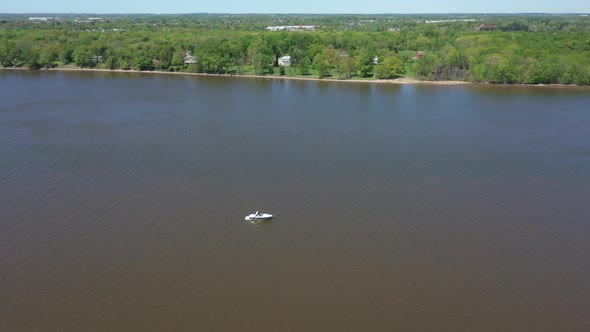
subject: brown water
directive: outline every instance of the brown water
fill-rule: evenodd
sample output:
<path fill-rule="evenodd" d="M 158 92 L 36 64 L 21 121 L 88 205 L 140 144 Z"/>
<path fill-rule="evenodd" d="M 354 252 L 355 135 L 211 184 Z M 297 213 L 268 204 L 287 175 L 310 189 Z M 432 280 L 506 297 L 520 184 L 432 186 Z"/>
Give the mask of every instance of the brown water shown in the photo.
<path fill-rule="evenodd" d="M 100 73 L 0 72 L 0 331 L 590 331 L 590 90 L 583 89 L 459 86 L 413 86 Z M 244 221 L 244 216 L 257 209 L 277 215 L 274 222 L 254 225 Z"/>

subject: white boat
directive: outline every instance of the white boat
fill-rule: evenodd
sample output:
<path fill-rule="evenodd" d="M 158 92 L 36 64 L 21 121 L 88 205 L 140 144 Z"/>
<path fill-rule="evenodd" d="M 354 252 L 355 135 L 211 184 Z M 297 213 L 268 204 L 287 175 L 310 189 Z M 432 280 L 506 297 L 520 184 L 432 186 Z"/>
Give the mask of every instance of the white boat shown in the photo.
<path fill-rule="evenodd" d="M 245 217 L 245 220 L 249 221 L 253 221 L 270 220 L 273 218 L 273 215 L 256 211 L 256 212 L 249 215 Z"/>

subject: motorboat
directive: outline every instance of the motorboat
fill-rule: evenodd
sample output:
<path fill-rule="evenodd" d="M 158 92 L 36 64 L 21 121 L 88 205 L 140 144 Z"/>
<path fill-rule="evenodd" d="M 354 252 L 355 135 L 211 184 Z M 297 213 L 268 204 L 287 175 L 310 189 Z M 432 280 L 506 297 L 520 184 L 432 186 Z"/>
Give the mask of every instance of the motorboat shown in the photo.
<path fill-rule="evenodd" d="M 249 215 L 245 217 L 245 220 L 250 221 L 254 221 L 271 220 L 273 217 L 273 215 L 256 211 L 256 212 Z"/>

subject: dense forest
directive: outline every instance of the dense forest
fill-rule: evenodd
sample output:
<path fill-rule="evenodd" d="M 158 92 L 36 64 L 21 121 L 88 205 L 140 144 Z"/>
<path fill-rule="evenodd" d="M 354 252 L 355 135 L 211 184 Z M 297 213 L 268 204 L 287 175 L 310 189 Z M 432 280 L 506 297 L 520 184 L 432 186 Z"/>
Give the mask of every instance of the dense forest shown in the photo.
<path fill-rule="evenodd" d="M 0 67 L 27 67 L 33 69 L 63 67 L 118 69 L 148 71 L 176 71 L 218 74 L 244 74 L 330 77 L 337 78 L 388 79 L 406 76 L 424 80 L 455 80 L 493 83 L 590 85 L 590 16 L 577 14 L 565 15 L 476 15 L 228 15 L 214 14 L 170 15 L 60 15 L 53 14 L 17 15 L 0 14 Z M 285 56 L 290 56 L 288 64 L 279 61 Z"/>

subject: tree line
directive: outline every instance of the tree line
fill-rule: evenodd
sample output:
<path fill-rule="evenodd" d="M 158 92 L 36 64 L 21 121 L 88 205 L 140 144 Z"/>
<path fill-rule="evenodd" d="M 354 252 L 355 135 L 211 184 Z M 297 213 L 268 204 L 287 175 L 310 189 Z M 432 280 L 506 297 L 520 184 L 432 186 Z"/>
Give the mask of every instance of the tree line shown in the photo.
<path fill-rule="evenodd" d="M 277 21 L 277 17 L 248 15 L 243 16 L 192 16 L 170 17 L 148 16 L 102 19 L 98 21 L 55 20 L 34 24 L 25 19 L 12 17 L 0 20 L 0 64 L 4 67 L 52 68 L 58 66 L 76 66 L 82 68 L 93 68 L 174 71 L 220 74 L 295 75 L 313 75 L 319 77 L 385 79 L 407 76 L 425 80 L 455 80 L 496 83 L 590 85 L 590 42 L 587 18 L 566 16 L 559 19 L 543 17 L 509 17 L 475 21 L 450 19 L 422 22 L 404 17 L 400 19 L 339 16 L 320 16 L 310 18 L 317 25 L 316 31 L 268 31 L 259 27 L 269 24 L 309 23 L 310 19 L 303 19 L 298 16 Z M 279 58 L 290 55 L 290 67 L 279 66 Z M 375 31 L 364 31 L 366 26 L 380 27 Z M 544 31 L 536 31 L 537 24 L 544 26 Z"/>

